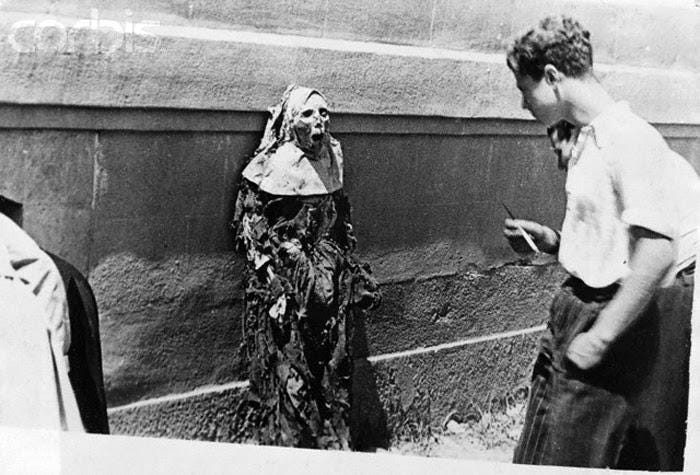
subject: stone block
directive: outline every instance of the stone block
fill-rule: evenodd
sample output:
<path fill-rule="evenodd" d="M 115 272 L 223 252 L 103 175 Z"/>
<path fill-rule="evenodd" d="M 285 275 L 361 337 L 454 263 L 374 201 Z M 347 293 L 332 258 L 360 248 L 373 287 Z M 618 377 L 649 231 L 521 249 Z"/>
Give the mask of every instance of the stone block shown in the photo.
<path fill-rule="evenodd" d="M 129 253 L 150 259 L 156 260 L 186 252 L 188 248 L 187 236 L 188 220 L 186 216 L 138 215 L 132 217 L 116 218 L 108 218 L 102 217 L 95 222 L 92 248 L 90 250 L 90 258 L 91 266 L 98 266 L 107 257 L 114 254 Z"/>
<path fill-rule="evenodd" d="M 3 187 L 0 192 L 7 194 L 10 199 L 22 203 L 61 205 L 85 209 L 90 207 L 92 199 L 93 165 L 96 151 L 95 134 L 90 132 L 57 131 L 47 130 L 3 130 L 0 134 L 0 146 L 3 150 Z"/>
<path fill-rule="evenodd" d="M 648 67 L 666 69 L 682 69 L 700 71 L 700 60 L 697 53 L 697 46 L 700 39 L 697 6 L 694 11 L 690 5 L 682 8 L 657 5 L 656 7 L 621 9 L 614 24 L 617 28 L 613 32 L 614 58 L 622 62 Z"/>
<path fill-rule="evenodd" d="M 91 210 L 58 204 L 42 203 L 38 204 L 30 203 L 23 206 L 23 228 L 42 248 L 63 258 L 72 264 L 82 272 L 87 273 L 90 267 L 90 257 L 89 250 L 92 244 Z"/>
<path fill-rule="evenodd" d="M 468 240 L 482 231 L 478 222 L 482 207 L 480 202 L 488 199 L 488 188 L 484 186 L 489 176 L 491 142 L 489 138 L 477 136 L 398 135 L 380 136 L 340 135 L 347 158 L 346 175 L 347 188 L 353 207 L 353 219 L 363 249 L 401 248 L 409 243 L 417 245 L 438 240 Z"/>
<path fill-rule="evenodd" d="M 504 51 L 513 35 L 510 17 L 515 2 L 510 0 L 495 2 L 464 1 L 454 0 L 435 0 L 434 5 L 434 16 L 431 45 L 438 47 L 463 50 L 484 51 Z"/>
<path fill-rule="evenodd" d="M 328 13 L 320 2 L 264 2 L 260 5 L 247 2 L 194 2 L 191 13 L 184 2 L 172 2 L 155 8 L 137 2 L 130 6 L 154 13 L 152 20 L 163 19 L 150 48 L 131 50 L 125 47 L 107 55 L 92 51 L 40 51 L 17 54 L 8 43 L 1 43 L 0 79 L 3 101 L 143 107 L 155 106 L 206 109 L 264 110 L 289 82 L 307 83 L 327 91 L 337 109 L 352 112 L 477 117 L 522 118 L 512 81 L 502 87 L 502 77 L 510 79 L 503 56 L 507 33 L 520 34 L 548 14 L 565 13 L 578 17 L 593 34 L 596 62 L 619 65 L 621 70 L 632 68 L 633 78 L 612 81 L 611 92 L 625 95 L 653 121 L 694 121 L 693 85 L 697 74 L 694 35 L 694 10 L 587 2 L 539 1 L 487 3 L 473 1 L 459 4 L 446 0 L 432 2 L 374 2 L 355 0 L 351 2 L 328 2 Z M 245 38 L 230 29 L 298 33 L 315 39 L 320 31 L 361 41 L 357 44 L 340 46 L 312 42 L 313 47 L 292 46 L 283 36 L 277 45 Z M 448 59 L 451 53 L 429 49 L 390 51 L 392 44 L 426 45 L 432 32 L 437 46 L 457 49 L 463 60 Z M 13 20 L 30 18 L 42 9 L 34 5 L 25 14 L 10 13 L 0 27 L 0 33 L 8 34 Z M 213 20 L 222 30 L 168 29 L 168 25 L 209 26 Z M 665 85 L 646 79 L 650 68 L 665 78 Z M 676 73 L 686 71 L 692 76 L 677 83 Z M 641 84 L 642 93 L 629 89 L 629 85 Z M 69 1 L 61 7 L 77 13 Z M 652 89 L 658 100 L 642 90 Z M 201 24 L 196 15 L 210 19 Z"/>
<path fill-rule="evenodd" d="M 232 214 L 220 214 L 189 217 L 187 224 L 187 249 L 188 253 L 196 254 L 211 254 L 225 252 L 233 253 L 234 236 L 234 232 L 230 224 L 233 215 Z"/>
<path fill-rule="evenodd" d="M 227 172 L 227 167 L 239 168 L 251 143 L 249 137 L 224 134 L 193 133 L 159 134 L 106 133 L 101 136 L 100 180 L 96 192 L 96 224 L 94 254 L 95 264 L 108 254 L 131 251 L 153 258 L 184 252 L 202 253 L 231 250 L 231 239 L 227 224 L 232 217 L 232 204 L 235 180 L 233 172 Z"/>
<path fill-rule="evenodd" d="M 216 22 L 218 27 L 252 29 L 266 31 L 301 34 L 312 36 L 322 36 L 326 11 L 323 0 L 300 1 L 296 0 L 266 0 L 260 1 L 244 0 L 224 2 L 208 0 L 195 2 L 187 2 L 170 0 L 165 8 L 189 19 L 191 23 Z"/>
<path fill-rule="evenodd" d="M 114 405 L 169 393 L 190 390 L 201 385 L 221 383 L 245 377 L 242 372 L 245 365 L 240 356 L 242 302 L 240 291 L 240 267 L 228 256 L 177 256 L 154 262 L 128 255 L 113 255 L 94 270 L 90 277 L 100 312 L 100 320 L 106 390 L 109 404 Z"/>
<path fill-rule="evenodd" d="M 228 155 L 235 154 L 236 149 L 230 140 L 219 134 L 195 133 L 143 133 L 105 132 L 100 135 L 100 142 L 102 185 L 98 191 L 96 211 L 99 217 L 120 218 L 135 216 L 187 216 L 221 212 L 223 205 L 224 163 Z"/>
<path fill-rule="evenodd" d="M 479 271 L 475 269 L 462 273 L 385 284 L 381 287 L 383 298 L 382 305 L 358 323 L 354 345 L 356 356 L 361 357 L 404 351 L 536 326 L 546 322 L 552 297 L 564 279 L 564 273 L 558 265 L 543 266 L 506 266 Z"/>
<path fill-rule="evenodd" d="M 241 435 L 232 432 L 236 419 L 236 408 L 245 394 L 245 390 L 239 389 L 232 389 L 227 391 L 152 405 L 117 411 L 110 414 L 109 420 L 111 433 L 126 435 L 152 437 L 162 437 L 195 440 L 203 440 L 223 442 L 242 442 Z"/>
<path fill-rule="evenodd" d="M 559 227 L 565 208 L 565 197 L 564 193 L 565 173 L 558 170 L 556 155 L 550 151 L 549 141 L 544 134 L 540 137 L 514 136 L 505 136 L 494 138 L 489 181 L 485 188 L 494 190 L 494 207 L 490 214 L 501 221 L 508 215 L 498 201 L 503 201 L 516 217 L 538 221 L 547 221 L 543 224 Z"/>
<path fill-rule="evenodd" d="M 432 2 L 420 0 L 411 0 L 407 1 L 393 0 L 378 2 L 373 2 L 366 0 L 330 0 L 324 28 L 325 36 L 333 38 L 344 38 L 402 44 L 427 44 L 430 36 Z"/>

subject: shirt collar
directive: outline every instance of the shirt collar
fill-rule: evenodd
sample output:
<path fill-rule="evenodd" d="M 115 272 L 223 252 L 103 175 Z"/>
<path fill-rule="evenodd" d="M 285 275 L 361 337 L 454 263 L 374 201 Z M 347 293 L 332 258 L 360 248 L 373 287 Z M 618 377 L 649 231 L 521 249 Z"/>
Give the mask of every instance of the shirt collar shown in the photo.
<path fill-rule="evenodd" d="M 599 149 L 605 147 L 610 144 L 610 139 L 608 132 L 615 129 L 609 125 L 615 122 L 620 112 L 629 111 L 629 104 L 625 101 L 619 101 L 606 108 L 599 114 L 587 125 L 581 128 L 579 137 L 582 139 L 588 136 L 592 137 L 594 143 Z"/>

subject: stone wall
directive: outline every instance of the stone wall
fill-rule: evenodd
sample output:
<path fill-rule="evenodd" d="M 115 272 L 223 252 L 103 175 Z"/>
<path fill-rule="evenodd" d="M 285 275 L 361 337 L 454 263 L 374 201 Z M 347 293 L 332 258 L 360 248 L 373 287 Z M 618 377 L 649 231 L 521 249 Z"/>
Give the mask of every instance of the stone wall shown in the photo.
<path fill-rule="evenodd" d="M 3 2 L 0 29 L 0 146 L 4 152 L 0 193 L 23 204 L 24 226 L 45 248 L 64 256 L 88 274 L 98 299 L 110 417 L 114 433 L 240 441 L 230 430 L 235 405 L 246 389 L 246 363 L 239 356 L 241 300 L 240 263 L 232 251 L 229 223 L 240 168 L 255 147 L 265 122 L 264 108 L 273 104 L 289 81 L 313 85 L 327 93 L 333 110 L 332 127 L 346 154 L 346 187 L 352 201 L 360 256 L 371 263 L 385 295 L 383 307 L 357 325 L 354 431 L 363 446 L 380 445 L 408 428 L 437 424 L 453 411 L 459 414 L 507 395 L 524 384 L 551 296 L 563 274 L 551 260 L 520 261 L 501 237 L 502 200 L 518 215 L 557 225 L 563 216 L 563 180 L 542 129 L 523 112 L 501 49 L 511 36 L 549 11 L 568 11 L 585 21 L 593 33 L 601 82 L 659 128 L 673 147 L 700 169 L 700 100 L 696 48 L 691 45 L 699 9 L 596 2 L 340 2 L 78 1 Z M 66 46 L 49 33 L 47 19 L 66 26 Z M 132 35 L 125 22 L 159 21 Z M 128 34 L 119 42 L 108 20 L 116 21 Z"/>

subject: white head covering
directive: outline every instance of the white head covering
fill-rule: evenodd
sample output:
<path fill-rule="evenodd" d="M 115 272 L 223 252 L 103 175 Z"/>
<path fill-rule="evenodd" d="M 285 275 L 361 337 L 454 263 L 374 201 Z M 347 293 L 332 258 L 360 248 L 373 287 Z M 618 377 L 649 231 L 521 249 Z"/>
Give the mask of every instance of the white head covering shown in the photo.
<path fill-rule="evenodd" d="M 318 91 L 310 88 L 291 85 L 285 91 L 279 104 L 270 109 L 271 116 L 267 122 L 264 134 L 253 158 L 243 171 L 243 177 L 256 184 L 263 191 L 274 195 L 303 196 L 331 193 L 342 188 L 343 160 L 340 143 L 328 134 L 328 139 L 324 144 L 317 156 L 311 157 L 296 144 L 293 123 L 312 93 L 325 97 Z"/>

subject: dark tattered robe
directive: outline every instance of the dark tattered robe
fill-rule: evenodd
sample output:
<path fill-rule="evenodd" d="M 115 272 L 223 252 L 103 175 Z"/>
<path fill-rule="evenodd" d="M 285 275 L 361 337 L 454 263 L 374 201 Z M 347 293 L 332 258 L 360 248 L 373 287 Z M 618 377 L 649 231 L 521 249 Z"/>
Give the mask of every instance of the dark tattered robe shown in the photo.
<path fill-rule="evenodd" d="M 334 140 L 330 156 L 326 156 L 326 163 L 310 161 L 290 143 L 254 159 L 244 172 L 238 196 L 234 223 L 237 249 L 245 258 L 245 308 L 244 317 L 245 351 L 250 363 L 250 400 L 246 403 L 245 430 L 254 432 L 259 443 L 299 447 L 348 449 L 352 447 L 349 430 L 351 398 L 352 352 L 350 345 L 354 316 L 380 301 L 376 283 L 369 274 L 369 268 L 355 259 L 352 254 L 355 244 L 348 200 L 341 186 L 342 158 L 339 145 Z M 337 174 L 335 178 L 319 173 L 326 180 L 320 180 L 313 172 L 323 168 Z"/>

